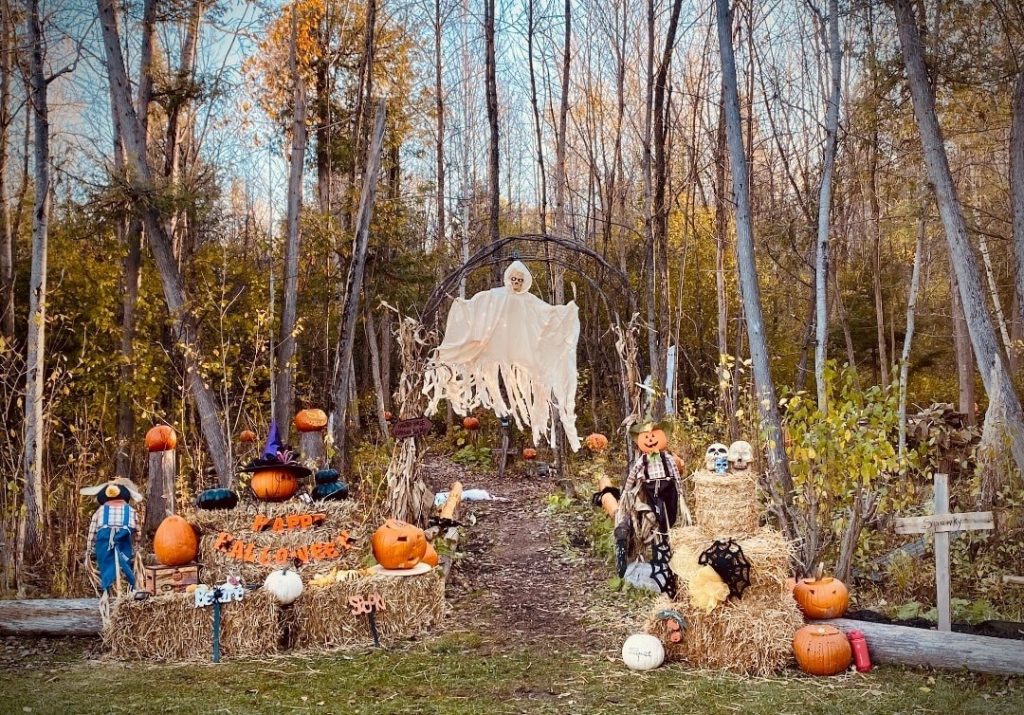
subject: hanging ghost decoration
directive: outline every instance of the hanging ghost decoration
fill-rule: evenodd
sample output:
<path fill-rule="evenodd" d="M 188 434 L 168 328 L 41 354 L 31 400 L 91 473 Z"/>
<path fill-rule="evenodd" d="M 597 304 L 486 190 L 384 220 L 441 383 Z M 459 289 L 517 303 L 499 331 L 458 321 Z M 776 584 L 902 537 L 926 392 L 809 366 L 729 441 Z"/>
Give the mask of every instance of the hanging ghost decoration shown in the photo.
<path fill-rule="evenodd" d="M 581 446 L 575 423 L 575 395 L 577 386 L 576 355 L 580 326 L 577 304 L 550 305 L 531 293 L 532 276 L 523 262 L 515 261 L 504 271 L 504 286 L 480 292 L 468 299 L 456 299 L 450 309 L 443 341 L 432 356 L 425 375 L 423 393 L 428 396 L 427 416 L 434 414 L 441 399 L 447 399 L 457 414 L 466 415 L 479 406 L 492 410 L 500 417 L 512 417 L 520 430 L 529 427 L 536 445 L 546 433 L 550 443 L 554 427 L 550 417 L 553 404 L 573 452 Z"/>

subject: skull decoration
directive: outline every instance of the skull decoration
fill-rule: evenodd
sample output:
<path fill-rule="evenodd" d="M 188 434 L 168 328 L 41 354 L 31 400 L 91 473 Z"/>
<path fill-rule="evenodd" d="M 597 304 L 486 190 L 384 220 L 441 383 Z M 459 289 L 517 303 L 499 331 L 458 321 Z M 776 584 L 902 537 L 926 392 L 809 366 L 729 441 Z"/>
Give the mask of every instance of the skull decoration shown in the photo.
<path fill-rule="evenodd" d="M 517 271 L 514 271 L 509 274 L 509 281 L 511 289 L 516 293 L 520 293 L 523 292 L 525 282 L 525 278 L 521 272 Z"/>
<path fill-rule="evenodd" d="M 705 467 L 707 471 L 722 474 L 727 470 L 729 449 L 725 444 L 715 442 L 709 446 L 705 454 Z"/>
<path fill-rule="evenodd" d="M 732 471 L 740 472 L 748 470 L 753 460 L 753 453 L 752 446 L 748 442 L 740 440 L 732 443 L 728 450 L 728 461 Z"/>

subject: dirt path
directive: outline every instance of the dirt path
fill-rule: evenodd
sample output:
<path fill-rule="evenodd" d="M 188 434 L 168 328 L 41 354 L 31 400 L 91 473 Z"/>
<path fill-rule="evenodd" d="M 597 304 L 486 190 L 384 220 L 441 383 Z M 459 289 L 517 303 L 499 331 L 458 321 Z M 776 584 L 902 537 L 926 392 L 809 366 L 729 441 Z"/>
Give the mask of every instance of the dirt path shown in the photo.
<path fill-rule="evenodd" d="M 550 477 L 529 477 L 518 471 L 498 480 L 495 472 L 472 472 L 444 458 L 432 458 L 423 465 L 424 478 L 435 491 L 444 489 L 457 478 L 468 488 L 481 488 L 509 501 L 465 502 L 460 520 L 476 522 L 466 529 L 466 540 L 458 549 L 464 554 L 457 564 L 448 587 L 452 608 L 452 628 L 476 631 L 486 641 L 531 644 L 554 647 L 585 644 L 589 648 L 617 648 L 634 621 L 608 587 L 612 567 L 592 554 L 588 541 L 589 512 L 580 508 L 549 509 L 548 496 L 559 491 Z"/>

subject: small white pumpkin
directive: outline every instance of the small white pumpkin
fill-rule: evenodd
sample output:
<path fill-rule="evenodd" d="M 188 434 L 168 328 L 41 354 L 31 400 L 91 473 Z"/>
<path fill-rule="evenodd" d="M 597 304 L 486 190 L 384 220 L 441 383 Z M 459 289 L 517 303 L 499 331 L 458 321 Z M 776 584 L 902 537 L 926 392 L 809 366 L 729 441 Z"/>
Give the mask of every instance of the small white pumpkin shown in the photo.
<path fill-rule="evenodd" d="M 275 597 L 277 601 L 283 605 L 291 604 L 302 594 L 304 586 L 301 578 L 297 572 L 287 568 L 273 571 L 266 577 L 263 587 Z"/>
<path fill-rule="evenodd" d="M 644 633 L 638 633 L 628 637 L 622 646 L 622 658 L 626 666 L 632 670 L 639 671 L 651 670 L 660 666 L 664 661 L 665 656 L 664 647 L 660 639 L 655 636 Z"/>

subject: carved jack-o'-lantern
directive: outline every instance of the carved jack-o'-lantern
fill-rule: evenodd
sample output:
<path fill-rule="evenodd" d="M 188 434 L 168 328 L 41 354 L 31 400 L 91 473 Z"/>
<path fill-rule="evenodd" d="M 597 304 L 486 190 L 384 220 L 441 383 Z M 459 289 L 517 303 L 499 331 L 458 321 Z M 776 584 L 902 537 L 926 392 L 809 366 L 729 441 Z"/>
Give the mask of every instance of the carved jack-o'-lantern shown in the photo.
<path fill-rule="evenodd" d="M 667 448 L 667 435 L 662 427 L 655 425 L 645 425 L 636 435 L 636 443 L 641 452 L 647 454 L 651 454 L 662 451 Z"/>
<path fill-rule="evenodd" d="M 305 432 L 318 431 L 323 429 L 327 426 L 328 420 L 326 413 L 322 410 L 318 409 L 306 409 L 299 411 L 294 419 L 295 427 L 301 432 Z"/>
<path fill-rule="evenodd" d="M 371 541 L 373 554 L 378 563 L 385 569 L 412 569 L 424 558 L 427 550 L 427 543 L 423 530 L 405 522 L 395 519 L 388 519 L 374 534 Z"/>

